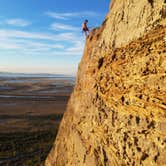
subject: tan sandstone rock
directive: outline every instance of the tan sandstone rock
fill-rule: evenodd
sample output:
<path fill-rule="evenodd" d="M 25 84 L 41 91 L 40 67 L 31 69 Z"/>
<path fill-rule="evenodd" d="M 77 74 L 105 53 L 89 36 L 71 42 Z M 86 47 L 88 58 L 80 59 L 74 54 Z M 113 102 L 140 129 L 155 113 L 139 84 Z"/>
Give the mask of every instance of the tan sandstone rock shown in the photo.
<path fill-rule="evenodd" d="M 105 20 L 100 28 L 94 30 L 87 39 L 84 51 L 84 54 L 78 69 L 77 78 L 75 88 L 72 94 L 62 121 L 60 127 L 55 143 L 45 163 L 46 166 L 131 166 L 162 166 L 166 165 L 166 19 L 166 0 L 113 0 L 110 6 L 110 10 Z"/>

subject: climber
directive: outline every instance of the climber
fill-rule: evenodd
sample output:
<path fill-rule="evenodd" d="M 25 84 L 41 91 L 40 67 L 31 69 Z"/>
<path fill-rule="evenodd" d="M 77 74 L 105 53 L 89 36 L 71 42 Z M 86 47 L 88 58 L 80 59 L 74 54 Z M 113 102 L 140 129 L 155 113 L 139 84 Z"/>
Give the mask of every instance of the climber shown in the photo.
<path fill-rule="evenodd" d="M 83 22 L 82 27 L 82 33 L 84 33 L 86 37 L 88 36 L 89 32 L 89 28 L 87 26 L 88 20 L 87 19 Z"/>

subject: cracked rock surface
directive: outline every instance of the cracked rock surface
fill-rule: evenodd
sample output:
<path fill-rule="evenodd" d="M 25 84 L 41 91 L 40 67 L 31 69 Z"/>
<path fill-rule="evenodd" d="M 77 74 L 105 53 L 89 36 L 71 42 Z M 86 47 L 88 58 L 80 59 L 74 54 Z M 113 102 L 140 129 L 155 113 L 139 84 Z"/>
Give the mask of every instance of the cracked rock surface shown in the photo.
<path fill-rule="evenodd" d="M 64 115 L 55 143 L 45 163 L 45 166 L 128 166 L 162 166 L 166 165 L 166 72 L 166 0 L 112 0 L 110 7 L 110 11 L 107 16 L 101 27 L 93 30 L 87 39 L 84 50 L 84 54 L 78 69 L 76 84 L 68 104 L 67 110 Z"/>

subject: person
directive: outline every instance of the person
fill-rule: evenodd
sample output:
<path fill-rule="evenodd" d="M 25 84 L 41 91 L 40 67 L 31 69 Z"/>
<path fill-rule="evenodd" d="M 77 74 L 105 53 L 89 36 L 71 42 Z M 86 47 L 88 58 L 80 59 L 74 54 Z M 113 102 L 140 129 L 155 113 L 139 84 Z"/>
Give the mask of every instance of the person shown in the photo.
<path fill-rule="evenodd" d="M 85 20 L 82 25 L 82 33 L 84 33 L 86 37 L 88 36 L 89 32 L 89 28 L 87 26 L 88 20 Z"/>

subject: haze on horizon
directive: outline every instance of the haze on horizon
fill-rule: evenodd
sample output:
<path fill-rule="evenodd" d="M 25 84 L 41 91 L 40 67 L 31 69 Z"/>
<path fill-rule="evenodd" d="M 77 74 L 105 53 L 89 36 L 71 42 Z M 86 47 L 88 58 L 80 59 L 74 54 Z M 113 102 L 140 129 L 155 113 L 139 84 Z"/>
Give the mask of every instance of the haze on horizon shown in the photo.
<path fill-rule="evenodd" d="M 31 73 L 41 73 L 64 74 L 75 75 L 77 67 L 82 55 L 85 39 L 82 35 L 81 29 L 81 25 L 84 19 L 89 19 L 89 28 L 100 26 L 108 10 L 110 0 L 106 0 L 98 1 L 94 0 L 88 1 L 89 0 L 81 1 L 73 0 L 69 1 L 65 0 L 57 1 L 59 0 L 46 0 L 48 1 L 32 0 L 17 0 L 13 3 L 9 0 L 1 0 L 0 13 L 0 72 L 8 72 Z"/>

